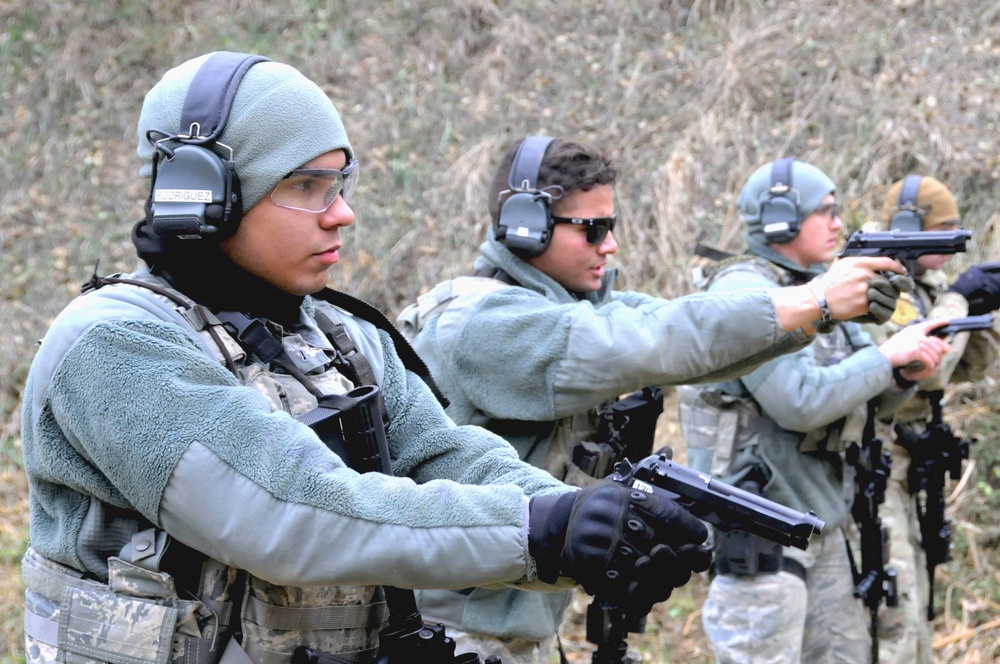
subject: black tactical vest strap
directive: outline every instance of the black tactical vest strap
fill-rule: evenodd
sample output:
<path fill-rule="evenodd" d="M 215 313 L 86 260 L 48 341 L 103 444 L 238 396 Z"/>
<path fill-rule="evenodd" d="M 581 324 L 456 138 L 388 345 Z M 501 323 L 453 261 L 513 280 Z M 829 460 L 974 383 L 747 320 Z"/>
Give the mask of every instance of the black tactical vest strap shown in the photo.
<path fill-rule="evenodd" d="M 325 301 L 365 320 L 389 334 L 393 341 L 397 353 L 406 368 L 421 378 L 428 386 L 442 407 L 446 408 L 450 404 L 433 379 L 427 366 L 405 338 L 380 311 L 368 303 L 336 290 L 325 288 L 311 297 Z M 140 280 L 124 278 L 117 274 L 107 277 L 98 277 L 96 272 L 80 290 L 84 293 L 112 284 L 126 284 L 145 288 L 166 297 L 186 310 L 202 306 L 171 288 Z M 331 335 L 331 342 L 343 355 L 357 375 L 348 377 L 357 385 L 375 385 L 374 375 L 370 365 L 353 343 L 340 324 L 337 336 Z M 316 318 L 324 333 L 329 334 L 330 330 L 322 326 L 337 327 L 324 316 Z M 225 354 L 231 370 L 235 373 L 235 368 L 220 340 L 215 340 Z M 349 349 L 355 351 L 351 357 L 347 357 Z M 336 344 L 345 344 L 343 348 Z M 363 361 L 364 367 L 359 366 Z"/>
<path fill-rule="evenodd" d="M 331 342 L 338 354 L 340 359 L 346 364 L 347 376 L 356 386 L 376 384 L 375 376 L 370 364 L 365 356 L 359 352 L 357 346 L 349 336 L 343 323 L 335 323 L 322 313 L 317 311 L 315 317 L 318 326 Z"/>
<path fill-rule="evenodd" d="M 502 269 L 494 266 L 486 265 L 474 271 L 471 276 L 491 278 L 513 286 L 520 286 L 522 285 L 510 275 Z"/>
<path fill-rule="evenodd" d="M 447 407 L 449 403 L 435 382 L 428 367 L 398 329 L 387 319 L 383 313 L 368 303 L 342 292 L 328 288 L 324 289 L 310 296 L 316 299 L 322 300 L 342 309 L 367 321 L 388 334 L 393 341 L 397 353 L 406 368 L 421 378 L 428 386 L 442 407 Z"/>

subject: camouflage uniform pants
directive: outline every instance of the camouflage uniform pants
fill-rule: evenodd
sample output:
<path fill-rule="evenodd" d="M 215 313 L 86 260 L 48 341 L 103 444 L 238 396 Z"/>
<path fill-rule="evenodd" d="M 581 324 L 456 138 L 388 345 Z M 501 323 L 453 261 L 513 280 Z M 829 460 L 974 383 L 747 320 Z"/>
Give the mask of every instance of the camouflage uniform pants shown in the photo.
<path fill-rule="evenodd" d="M 843 533 L 838 529 L 811 541 L 808 551 L 786 550 L 785 555 L 801 562 L 807 571 L 807 582 L 788 572 L 751 576 L 719 575 L 712 580 L 702 616 L 705 629 L 720 664 L 772 664 L 827 663 L 862 664 L 870 659 L 870 643 L 863 607 L 853 595 L 853 579 Z"/>
<path fill-rule="evenodd" d="M 879 643 L 879 659 L 881 664 L 929 664 L 932 660 L 932 623 L 926 619 L 929 591 L 929 584 L 926 572 L 926 558 L 922 549 L 914 499 L 909 495 L 906 480 L 910 458 L 900 446 L 894 444 L 891 451 L 893 456 L 891 477 L 887 485 L 885 502 L 879 507 L 879 514 L 889 534 L 889 565 L 897 571 L 898 603 L 896 607 L 880 606 L 878 633 Z"/>
<path fill-rule="evenodd" d="M 496 638 L 480 634 L 463 631 L 449 626 L 446 633 L 455 640 L 457 645 L 456 654 L 471 652 L 479 653 L 481 662 L 491 655 L 500 655 L 503 664 L 549 664 L 551 658 L 555 653 L 555 636 L 540 641 L 512 638 L 508 639 Z M 556 654 L 555 662 L 559 660 Z"/>

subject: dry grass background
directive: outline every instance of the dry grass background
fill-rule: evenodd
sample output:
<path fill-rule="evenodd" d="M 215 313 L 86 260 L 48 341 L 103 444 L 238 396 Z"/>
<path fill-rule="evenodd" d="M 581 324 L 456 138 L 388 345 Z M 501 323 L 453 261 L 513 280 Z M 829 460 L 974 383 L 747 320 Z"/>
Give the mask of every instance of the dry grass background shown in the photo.
<path fill-rule="evenodd" d="M 334 281 L 392 313 L 435 282 L 467 271 L 485 229 L 485 182 L 502 144 L 526 133 L 550 133 L 600 144 L 617 156 L 622 172 L 617 201 L 622 224 L 618 262 L 626 286 L 674 297 L 691 288 L 686 268 L 695 240 L 738 250 L 740 230 L 733 203 L 742 180 L 758 164 L 788 153 L 813 162 L 839 182 L 850 225 L 858 225 L 877 210 L 887 185 L 912 169 L 933 174 L 951 184 L 977 243 L 955 266 L 1000 255 L 996 201 L 1000 192 L 1000 7 L 992 0 L 611 0 L 495 0 L 352 2 L 345 0 L 214 0 L 205 2 L 108 0 L 0 0 L 0 405 L 0 661 L 19 661 L 18 561 L 26 541 L 25 486 L 19 460 L 17 405 L 35 341 L 100 258 L 102 272 L 133 269 L 135 261 L 126 237 L 131 222 L 140 215 L 146 186 L 136 177 L 135 122 L 143 94 L 166 69 L 192 56 L 216 49 L 255 51 L 299 67 L 336 100 L 362 164 L 355 226 Z M 993 512 L 1000 506 L 1000 454 L 996 453 L 997 401 L 991 390 L 969 389 L 952 395 L 961 420 L 985 431 L 974 472 L 954 503 L 961 526 L 948 582 L 939 581 L 950 611 L 937 622 L 941 662 L 986 662 L 1000 660 L 999 532 Z M 636 638 L 652 661 L 709 661 L 696 616 L 703 588 L 695 581 L 654 614 L 647 634 Z"/>

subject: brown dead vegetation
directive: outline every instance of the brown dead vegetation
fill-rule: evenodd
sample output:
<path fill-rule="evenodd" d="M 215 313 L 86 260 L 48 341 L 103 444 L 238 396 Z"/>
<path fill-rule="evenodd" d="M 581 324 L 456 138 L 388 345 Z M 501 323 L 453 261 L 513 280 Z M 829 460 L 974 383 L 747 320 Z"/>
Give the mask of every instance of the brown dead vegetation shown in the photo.
<path fill-rule="evenodd" d="M 0 351 L 0 662 L 20 658 L 17 560 L 26 542 L 24 486 L 18 461 L 17 403 L 36 340 L 101 258 L 100 272 L 131 270 L 136 262 L 127 240 L 130 223 L 141 215 L 146 186 L 137 176 L 135 122 L 143 94 L 167 68 L 199 53 L 220 49 L 255 51 L 295 65 L 323 85 L 343 114 L 362 165 L 356 223 L 334 280 L 393 314 L 437 280 L 467 272 L 485 229 L 485 183 L 502 144 L 525 133 L 549 133 L 597 143 L 619 160 L 620 267 L 625 286 L 674 297 L 691 289 L 687 265 L 696 240 L 738 251 L 741 231 L 733 203 L 743 178 L 761 162 L 793 154 L 832 174 L 853 226 L 875 215 L 888 184 L 912 170 L 930 173 L 950 184 L 977 241 L 954 266 L 1000 256 L 1000 217 L 996 204 L 1000 174 L 1000 6 L 991 0 L 637 0 L 557 2 L 553 0 L 393 0 L 389 2 L 218 0 L 204 2 L 113 0 L 0 0 Z M 946 567 L 949 612 L 936 623 L 941 662 L 988 662 L 1000 658 L 997 508 L 1000 488 L 995 397 L 982 389 L 966 391 L 952 402 L 990 437 L 978 447 L 976 471 L 953 502 L 960 525 L 955 562 Z M 696 616 L 702 587 L 695 581 L 653 614 L 647 634 L 635 639 L 652 661 L 710 661 Z M 587 644 L 570 643 L 573 661 L 586 661 Z"/>

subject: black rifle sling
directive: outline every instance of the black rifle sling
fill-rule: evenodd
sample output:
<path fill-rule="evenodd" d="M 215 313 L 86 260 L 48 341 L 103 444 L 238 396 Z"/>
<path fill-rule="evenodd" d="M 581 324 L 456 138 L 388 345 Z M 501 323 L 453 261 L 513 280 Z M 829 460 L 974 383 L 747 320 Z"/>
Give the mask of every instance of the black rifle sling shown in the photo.
<path fill-rule="evenodd" d="M 693 250 L 694 255 L 710 259 L 714 261 L 719 262 L 732 258 L 737 255 L 697 242 Z"/>

